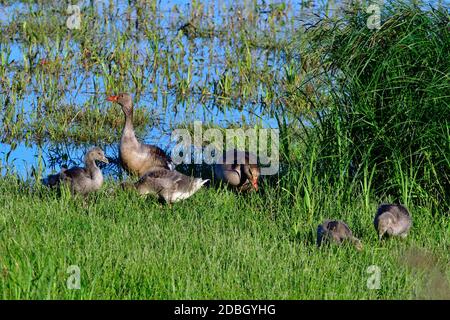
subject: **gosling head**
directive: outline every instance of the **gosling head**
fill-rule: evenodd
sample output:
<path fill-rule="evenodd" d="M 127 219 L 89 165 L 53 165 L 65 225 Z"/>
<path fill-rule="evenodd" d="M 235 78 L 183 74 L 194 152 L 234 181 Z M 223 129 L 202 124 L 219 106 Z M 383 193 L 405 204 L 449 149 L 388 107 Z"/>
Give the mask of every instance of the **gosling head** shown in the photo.
<path fill-rule="evenodd" d="M 121 106 L 122 110 L 125 114 L 126 115 L 131 115 L 133 110 L 132 103 L 132 98 L 130 94 L 126 93 L 119 93 L 118 95 L 114 95 L 107 97 L 107 101 L 109 101 L 117 103 Z"/>
<path fill-rule="evenodd" d="M 211 180 L 207 179 L 203 180 L 202 178 L 196 178 L 194 183 L 194 189 L 199 189 L 204 185 L 210 181 Z"/>
<path fill-rule="evenodd" d="M 354 237 L 353 236 L 352 241 L 353 243 L 356 249 L 356 250 L 361 251 L 363 250 L 363 246 L 361 241 L 358 239 Z"/>
<path fill-rule="evenodd" d="M 253 187 L 257 192 L 258 190 L 258 180 L 260 176 L 260 169 L 258 165 L 256 164 L 244 164 L 243 167 L 243 171 L 248 180 L 250 181 Z"/>
<path fill-rule="evenodd" d="M 387 212 L 383 214 L 376 218 L 376 223 L 375 225 L 378 232 L 380 242 L 385 233 L 389 234 L 389 230 L 390 230 L 393 223 L 394 223 L 394 220 L 393 215 Z"/>
<path fill-rule="evenodd" d="M 94 160 L 100 161 L 105 163 L 109 163 L 109 162 L 104 153 L 102 149 L 98 147 L 93 147 L 95 148 L 90 149 L 86 155 L 85 159 L 88 161 L 96 161 Z"/>

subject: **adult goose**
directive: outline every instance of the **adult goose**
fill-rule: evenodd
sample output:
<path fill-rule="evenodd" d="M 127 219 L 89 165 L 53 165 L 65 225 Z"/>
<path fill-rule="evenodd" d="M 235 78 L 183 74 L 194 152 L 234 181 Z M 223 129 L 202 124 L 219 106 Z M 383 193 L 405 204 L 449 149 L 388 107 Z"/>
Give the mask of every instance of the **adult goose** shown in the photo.
<path fill-rule="evenodd" d="M 97 166 L 95 161 L 100 161 L 105 163 L 109 163 L 102 150 L 98 147 L 94 147 L 87 152 L 84 159 L 85 167 L 73 167 L 69 169 L 63 169 L 58 174 L 50 175 L 44 180 L 44 184 L 50 187 L 60 186 L 62 184 L 67 184 L 73 194 L 79 194 L 84 195 L 99 190 L 103 183 L 103 176 L 99 167 Z"/>
<path fill-rule="evenodd" d="M 196 178 L 185 175 L 175 170 L 169 170 L 165 168 L 152 168 L 134 184 L 123 184 L 123 188 L 135 188 L 139 194 L 144 195 L 150 194 L 155 196 L 169 204 L 183 200 L 188 198 L 200 189 L 205 183 L 209 181 L 208 179 L 204 180 L 200 178 Z"/>
<path fill-rule="evenodd" d="M 408 210 L 404 206 L 400 205 L 387 204 L 383 204 L 379 206 L 379 207 L 375 216 L 374 223 L 375 228 L 378 233 L 379 239 L 380 241 L 385 234 L 389 236 L 401 236 L 403 239 L 407 236 L 412 224 L 412 219 L 410 214 Z"/>
<path fill-rule="evenodd" d="M 352 232 L 348 226 L 343 221 L 335 220 L 328 220 L 328 219 L 318 226 L 317 233 L 317 245 L 320 247 L 323 243 L 327 242 L 331 242 L 335 243 L 339 245 L 345 242 L 351 243 L 355 246 L 357 250 L 361 250 L 362 246 L 361 241 L 357 238 L 353 236 Z"/>
<path fill-rule="evenodd" d="M 261 172 L 257 162 L 256 156 L 254 154 L 247 152 L 235 150 L 230 150 L 223 154 L 222 163 L 214 164 L 214 173 L 217 178 L 230 186 L 235 188 L 240 191 L 247 191 L 251 189 L 258 190 L 258 180 Z"/>
<path fill-rule="evenodd" d="M 120 93 L 117 95 L 108 96 L 107 100 L 113 102 L 117 103 L 120 105 L 125 116 L 125 122 L 120 143 L 119 152 L 119 156 L 122 167 L 129 173 L 141 177 L 152 168 L 156 167 L 160 167 L 172 170 L 176 167 L 175 166 L 170 157 L 159 147 L 142 143 L 137 140 L 133 125 L 133 108 L 131 95 L 127 93 Z"/>

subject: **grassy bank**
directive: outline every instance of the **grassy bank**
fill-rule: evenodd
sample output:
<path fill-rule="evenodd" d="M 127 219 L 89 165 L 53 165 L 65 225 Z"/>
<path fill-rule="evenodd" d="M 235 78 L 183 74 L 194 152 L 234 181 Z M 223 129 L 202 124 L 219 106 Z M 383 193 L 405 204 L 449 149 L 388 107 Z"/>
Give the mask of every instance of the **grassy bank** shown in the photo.
<path fill-rule="evenodd" d="M 417 5 L 387 0 L 382 9 L 382 26 L 379 31 L 367 28 L 367 11 L 353 7 L 341 17 L 321 18 L 312 25 L 297 25 L 288 1 L 286 6 L 257 6 L 248 12 L 232 4 L 217 13 L 224 20 L 216 22 L 213 7 L 196 1 L 185 17 L 180 10 L 159 21 L 164 10 L 156 7 L 157 1 L 141 2 L 138 7 L 113 5 L 107 8 L 84 7 L 81 29 L 67 31 L 64 4 L 55 12 L 48 9 L 52 0 L 19 13 L 0 36 L 0 103 L 2 107 L 0 140 L 14 150 L 18 144 L 67 143 L 69 147 L 95 145 L 115 148 L 124 122 L 120 109 L 104 102 L 107 92 L 132 91 L 136 104 L 135 123 L 140 139 L 153 129 L 168 137 L 174 128 L 191 127 L 194 119 L 223 129 L 274 126 L 280 130 L 281 175 L 265 179 L 261 191 L 244 197 L 224 189 L 205 189 L 189 199 L 171 207 L 118 190 L 114 171 L 101 191 L 84 202 L 65 194 L 59 195 L 34 183 L 51 168 L 72 163 L 70 147 L 47 155 L 39 149 L 38 164 L 27 164 L 32 174 L 18 181 L 8 150 L 0 150 L 5 156 L 5 176 L 0 177 L 0 292 L 3 299 L 114 299 L 198 298 L 335 299 L 375 299 L 450 298 L 450 223 L 449 219 L 450 153 L 449 95 L 450 82 L 448 8 L 426 9 Z M 414 223 L 407 240 L 392 239 L 379 243 L 372 222 L 377 206 L 383 202 L 403 203 L 410 209 Z M 326 218 L 343 219 L 363 242 L 364 250 L 358 253 L 353 247 L 330 247 L 319 250 L 315 245 L 317 225 Z M 81 273 L 81 289 L 67 289 L 68 267 L 78 265 Z M 369 289 L 366 282 L 374 277 L 368 270 L 380 270 L 380 289 Z M 116 148 L 108 156 L 117 156 Z"/>
<path fill-rule="evenodd" d="M 266 186 L 266 192 L 244 197 L 225 190 L 205 189 L 185 202 L 161 208 L 157 202 L 150 199 L 144 200 L 131 193 L 110 191 L 116 186 L 110 182 L 98 195 L 89 198 L 86 204 L 68 196 L 61 196 L 41 190 L 34 190 L 27 184 L 17 184 L 15 179 L 1 178 L 0 183 L 0 253 L 0 290 L 4 299 L 68 299 L 91 298 L 95 299 L 192 298 L 286 299 L 343 298 L 351 299 L 448 298 L 450 222 L 444 215 L 436 215 L 428 207 L 411 207 L 415 224 L 408 240 L 389 240 L 379 244 L 371 221 L 377 205 L 382 199 L 370 198 L 368 208 L 365 197 L 355 194 L 352 202 L 337 211 L 335 195 L 324 187 L 309 200 L 322 202 L 311 218 L 305 197 Z M 352 247 L 330 247 L 319 250 L 315 245 L 315 231 L 318 223 L 325 217 L 345 219 L 363 243 L 365 248 L 359 253 Z M 78 265 L 81 272 L 81 290 L 71 290 L 66 287 L 69 265 Z M 366 268 L 374 264 L 381 269 L 380 290 L 367 289 L 368 274 Z"/>

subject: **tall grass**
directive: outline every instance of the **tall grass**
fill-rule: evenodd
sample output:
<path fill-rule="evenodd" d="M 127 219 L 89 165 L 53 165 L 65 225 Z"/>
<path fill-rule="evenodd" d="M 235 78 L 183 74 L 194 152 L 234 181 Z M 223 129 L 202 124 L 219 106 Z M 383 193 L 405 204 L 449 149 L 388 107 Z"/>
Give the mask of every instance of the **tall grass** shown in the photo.
<path fill-rule="evenodd" d="M 447 92 L 450 87 L 450 61 L 447 56 L 450 49 L 449 19 L 448 8 L 425 8 L 410 4 L 389 1 L 383 6 L 381 30 L 371 30 L 365 25 L 368 17 L 362 9 L 337 19 L 324 19 L 308 32 L 310 42 L 305 54 L 321 62 L 321 67 L 315 70 L 317 81 L 327 86 L 329 99 L 321 109 L 321 115 L 315 119 L 320 148 L 319 157 L 323 163 L 317 174 L 329 177 L 331 182 L 341 186 L 358 181 L 367 189 L 367 174 L 371 171 L 370 178 L 373 191 L 382 194 L 390 193 L 399 202 L 410 203 L 412 199 L 420 201 L 426 193 L 442 208 L 449 207 L 450 167 L 448 163 L 448 133 L 450 114 L 450 100 Z"/>

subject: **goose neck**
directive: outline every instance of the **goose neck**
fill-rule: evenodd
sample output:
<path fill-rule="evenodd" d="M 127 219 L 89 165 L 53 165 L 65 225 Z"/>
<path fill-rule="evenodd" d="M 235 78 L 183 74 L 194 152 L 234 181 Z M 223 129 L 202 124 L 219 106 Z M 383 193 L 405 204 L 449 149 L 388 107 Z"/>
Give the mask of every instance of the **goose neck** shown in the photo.
<path fill-rule="evenodd" d="M 123 131 L 123 135 L 126 136 L 134 136 L 133 116 L 133 114 L 132 113 L 128 114 L 126 112 L 125 117 L 125 123 Z"/>
<path fill-rule="evenodd" d="M 87 170 L 92 177 L 96 174 L 99 169 L 96 164 L 95 160 L 88 158 L 86 159 L 85 160 L 85 166 Z"/>

